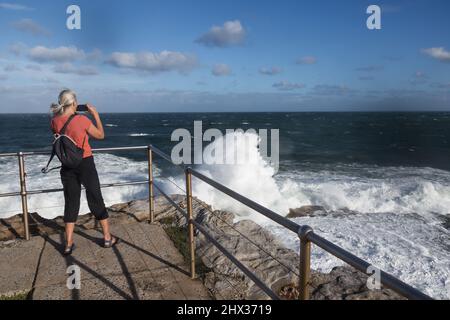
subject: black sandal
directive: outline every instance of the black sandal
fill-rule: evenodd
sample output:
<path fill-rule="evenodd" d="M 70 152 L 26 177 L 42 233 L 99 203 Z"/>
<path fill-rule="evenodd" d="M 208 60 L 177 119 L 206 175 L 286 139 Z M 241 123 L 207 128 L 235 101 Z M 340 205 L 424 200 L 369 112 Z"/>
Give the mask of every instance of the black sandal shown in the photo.
<path fill-rule="evenodd" d="M 109 240 L 104 240 L 104 248 L 111 248 L 115 246 L 119 241 L 120 239 L 111 235 L 111 239 Z"/>
<path fill-rule="evenodd" d="M 66 245 L 65 250 L 64 248 L 63 254 L 64 256 L 68 256 L 71 255 L 75 248 L 75 244 L 74 243 L 70 246 Z"/>

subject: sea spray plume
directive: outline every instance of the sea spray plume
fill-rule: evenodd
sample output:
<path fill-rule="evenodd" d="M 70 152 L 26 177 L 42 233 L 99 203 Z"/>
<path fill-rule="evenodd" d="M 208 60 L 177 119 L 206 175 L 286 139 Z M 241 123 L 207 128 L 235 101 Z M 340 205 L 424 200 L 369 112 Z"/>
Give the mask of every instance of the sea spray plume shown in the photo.
<path fill-rule="evenodd" d="M 189 165 L 193 164 L 197 165 L 206 164 L 211 165 L 254 164 L 258 165 L 258 158 L 256 154 L 247 152 L 252 144 L 247 140 L 254 136 L 258 137 L 257 144 L 259 151 L 258 156 L 261 156 L 273 166 L 275 175 L 278 171 L 279 167 L 279 129 L 271 129 L 270 152 L 269 156 L 268 129 L 259 129 L 258 132 L 254 129 L 249 129 L 245 131 L 241 129 L 226 129 L 225 139 L 223 139 L 223 134 L 219 129 L 213 128 L 208 129 L 203 133 L 202 121 L 194 121 L 194 133 L 192 138 L 189 130 L 182 128 L 178 128 L 171 133 L 171 142 L 179 142 L 172 148 L 171 155 L 171 159 L 174 164 L 181 165 L 179 164 Z M 241 140 L 238 143 L 247 145 L 248 147 L 243 147 L 237 150 L 236 145 L 238 136 Z M 209 144 L 203 151 L 203 142 L 210 142 L 212 141 L 216 142 Z"/>
<path fill-rule="evenodd" d="M 205 148 L 206 155 L 206 159 L 212 150 L 226 150 L 225 159 L 229 159 L 227 163 L 220 165 L 206 163 L 198 167 L 199 171 L 219 182 L 231 189 L 263 205 L 273 209 L 276 208 L 281 214 L 288 212 L 289 206 L 280 192 L 274 177 L 276 171 L 260 153 L 260 136 L 253 132 L 235 131 L 219 138 L 215 140 Z M 244 205 L 232 200 L 226 195 L 203 183 L 194 183 L 194 193 L 204 201 L 213 205 L 214 208 L 227 209 L 237 214 L 242 217 L 248 216 L 254 211 Z M 261 215 L 252 214 L 252 219 L 259 220 Z M 222 148 L 225 145 L 230 144 L 233 140 L 233 147 Z M 232 161 L 238 159 L 239 157 L 241 161 Z M 248 160 L 243 162 L 242 159 Z"/>

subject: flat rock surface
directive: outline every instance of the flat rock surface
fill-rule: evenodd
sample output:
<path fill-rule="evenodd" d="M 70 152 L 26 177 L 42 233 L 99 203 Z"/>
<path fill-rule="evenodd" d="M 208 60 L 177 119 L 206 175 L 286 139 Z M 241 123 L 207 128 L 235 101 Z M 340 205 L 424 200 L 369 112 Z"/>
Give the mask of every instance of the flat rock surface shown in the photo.
<path fill-rule="evenodd" d="M 64 258 L 61 254 L 63 239 L 62 233 L 56 233 L 45 237 L 35 236 L 29 242 L 18 240 L 3 244 L 0 253 L 0 296 L 31 290 L 31 299 L 56 299 L 60 300 L 75 299 L 210 299 L 210 295 L 200 280 L 192 280 L 182 257 L 159 224 L 136 223 L 112 225 L 112 233 L 120 238 L 121 242 L 112 249 L 105 249 L 101 246 L 102 234 L 95 230 L 77 230 L 74 240 L 76 248 L 72 256 Z M 67 286 L 69 265 L 79 267 L 81 278 L 81 289 L 69 290 Z"/>

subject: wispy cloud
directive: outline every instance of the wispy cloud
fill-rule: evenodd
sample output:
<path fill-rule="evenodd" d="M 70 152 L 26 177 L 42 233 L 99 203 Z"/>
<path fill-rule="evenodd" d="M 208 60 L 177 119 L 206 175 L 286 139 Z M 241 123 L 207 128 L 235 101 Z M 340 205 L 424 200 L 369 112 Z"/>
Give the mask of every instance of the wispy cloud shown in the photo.
<path fill-rule="evenodd" d="M 69 63 L 65 63 L 57 65 L 56 65 L 53 70 L 55 73 L 66 74 L 75 74 L 83 76 L 89 76 L 98 75 L 99 73 L 96 67 L 92 66 L 87 66 L 75 67 L 73 64 Z"/>
<path fill-rule="evenodd" d="M 0 2 L 0 9 L 12 10 L 21 11 L 27 11 L 34 10 L 34 8 L 28 7 L 29 6 L 13 3 Z"/>
<path fill-rule="evenodd" d="M 450 82 L 446 83 L 435 83 L 431 84 L 431 87 L 439 89 L 450 90 Z"/>
<path fill-rule="evenodd" d="M 420 79 L 428 78 L 428 77 L 424 72 L 420 71 L 416 71 L 413 75 L 414 78 L 422 78 Z"/>
<path fill-rule="evenodd" d="M 278 74 L 282 72 L 282 69 L 278 67 L 272 67 L 268 68 L 264 67 L 259 69 L 259 73 L 263 75 L 270 75 L 270 76 Z"/>
<path fill-rule="evenodd" d="M 355 91 L 343 85 L 317 85 L 312 89 L 312 94 L 320 96 L 341 96 L 350 93 L 354 93 Z"/>
<path fill-rule="evenodd" d="M 223 24 L 223 26 L 214 26 L 206 33 L 198 38 L 196 42 L 204 45 L 210 47 L 227 47 L 239 45 L 243 44 L 245 40 L 246 35 L 246 31 L 239 20 L 235 20 L 233 21 L 228 21 Z"/>
<path fill-rule="evenodd" d="M 21 55 L 27 48 L 28 47 L 24 44 L 20 42 L 16 42 L 11 44 L 8 46 L 8 51 L 17 56 Z"/>
<path fill-rule="evenodd" d="M 392 62 L 395 62 L 403 60 L 403 57 L 402 56 L 390 55 L 383 55 L 381 58 L 384 60 Z"/>
<path fill-rule="evenodd" d="M 36 71 L 40 71 L 43 69 L 39 66 L 41 65 L 37 65 L 31 64 L 30 65 L 26 65 L 25 68 L 28 70 Z"/>
<path fill-rule="evenodd" d="M 441 47 L 435 47 L 431 48 L 423 49 L 422 52 L 433 58 L 443 62 L 450 62 L 450 51 L 447 51 L 445 48 Z"/>
<path fill-rule="evenodd" d="M 275 88 L 279 90 L 286 91 L 290 91 L 304 88 L 305 86 L 304 84 L 298 83 L 294 83 L 287 81 L 279 81 L 281 82 L 277 82 L 272 85 Z"/>
<path fill-rule="evenodd" d="M 177 71 L 181 73 L 186 73 L 192 70 L 197 64 L 197 59 L 193 56 L 179 52 L 167 51 L 163 51 L 159 53 L 147 52 L 138 53 L 122 52 L 113 52 L 107 62 L 111 65 L 120 68 L 131 69 L 153 73 L 172 71 Z"/>
<path fill-rule="evenodd" d="M 66 62 L 71 62 L 85 57 L 84 51 L 77 48 L 73 46 L 69 47 L 63 46 L 55 48 L 48 48 L 44 46 L 37 46 L 29 50 L 28 55 L 30 59 L 39 62 L 57 62 L 61 63 Z"/>
<path fill-rule="evenodd" d="M 50 35 L 50 32 L 46 29 L 31 19 L 21 19 L 21 20 L 13 22 L 12 25 L 16 30 L 34 35 L 35 36 L 43 35 L 46 36 Z"/>
<path fill-rule="evenodd" d="M 410 83 L 413 85 L 421 85 L 426 83 L 428 79 L 428 75 L 421 71 L 416 71 L 412 76 Z"/>
<path fill-rule="evenodd" d="M 218 64 L 212 67 L 211 73 L 215 76 L 226 76 L 230 75 L 232 71 L 230 67 L 228 65 L 224 64 Z"/>
<path fill-rule="evenodd" d="M 383 66 L 377 65 L 368 65 L 370 66 L 365 66 L 356 68 L 356 71 L 365 72 L 374 72 L 381 71 L 385 68 Z"/>
<path fill-rule="evenodd" d="M 384 13 L 393 13 L 400 12 L 402 8 L 398 5 L 386 4 L 381 4 L 380 6 L 383 14 Z"/>
<path fill-rule="evenodd" d="M 14 64 L 9 64 L 5 66 L 4 69 L 5 72 L 11 72 L 20 71 L 21 69 L 21 68 Z"/>
<path fill-rule="evenodd" d="M 317 63 L 317 58 L 313 56 L 306 56 L 302 57 L 301 56 L 298 60 L 297 58 L 296 64 L 301 65 L 311 65 Z"/>

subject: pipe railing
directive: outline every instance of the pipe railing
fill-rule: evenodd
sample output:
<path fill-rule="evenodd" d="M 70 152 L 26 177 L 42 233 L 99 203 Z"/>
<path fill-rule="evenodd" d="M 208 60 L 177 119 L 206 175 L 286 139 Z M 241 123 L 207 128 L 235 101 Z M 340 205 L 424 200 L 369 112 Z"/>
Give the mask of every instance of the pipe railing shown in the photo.
<path fill-rule="evenodd" d="M 298 235 L 300 241 L 299 286 L 299 298 L 303 300 L 309 299 L 309 292 L 311 245 L 312 243 L 367 275 L 372 276 L 372 269 L 378 270 L 367 262 L 316 234 L 310 226 L 300 225 L 247 198 L 188 166 L 182 165 L 177 165 L 185 171 L 186 191 L 186 211 L 177 204 L 154 182 L 153 173 L 153 153 L 173 164 L 172 159 L 161 150 L 153 146 L 147 146 L 125 147 L 93 149 L 95 153 L 122 151 L 147 150 L 148 166 L 148 180 L 102 184 L 100 188 L 148 184 L 149 194 L 149 222 L 154 223 L 154 187 L 158 190 L 178 211 L 186 217 L 188 225 L 188 236 L 190 255 L 190 270 L 191 278 L 196 278 L 195 263 L 195 235 L 194 228 L 204 235 L 206 239 L 214 245 L 226 256 L 264 292 L 272 299 L 278 299 L 278 295 L 266 285 L 248 268 L 244 265 L 225 248 L 212 237 L 202 225 L 195 221 L 193 216 L 192 197 L 192 176 L 211 186 Z M 18 157 L 19 169 L 20 192 L 13 192 L 0 194 L 0 198 L 4 197 L 21 196 L 25 239 L 30 240 L 27 196 L 44 193 L 59 192 L 63 190 L 59 188 L 27 191 L 26 185 L 25 156 L 50 154 L 50 151 L 34 151 L 32 152 L 6 153 L 0 154 L 0 157 Z M 427 295 L 380 269 L 379 276 L 379 282 L 388 288 L 409 299 L 422 300 L 432 299 Z"/>

